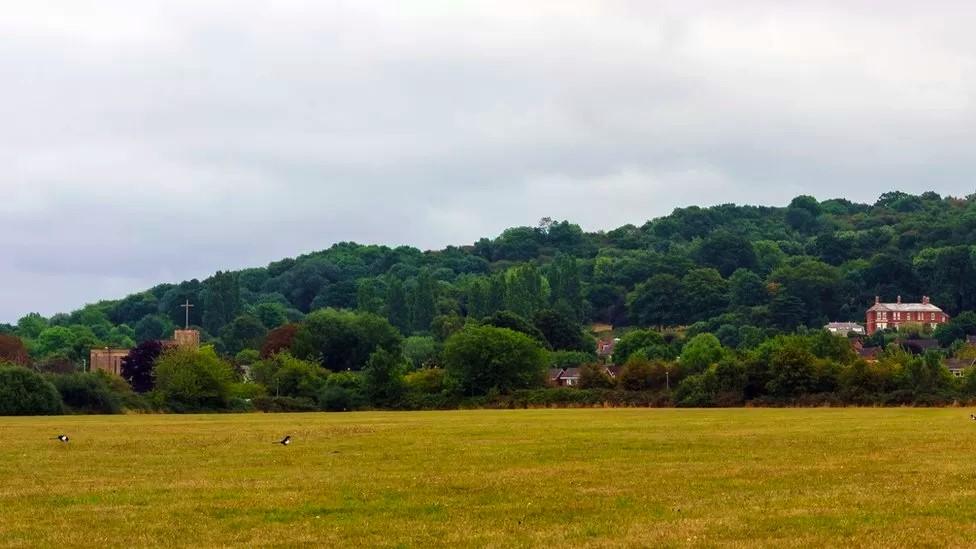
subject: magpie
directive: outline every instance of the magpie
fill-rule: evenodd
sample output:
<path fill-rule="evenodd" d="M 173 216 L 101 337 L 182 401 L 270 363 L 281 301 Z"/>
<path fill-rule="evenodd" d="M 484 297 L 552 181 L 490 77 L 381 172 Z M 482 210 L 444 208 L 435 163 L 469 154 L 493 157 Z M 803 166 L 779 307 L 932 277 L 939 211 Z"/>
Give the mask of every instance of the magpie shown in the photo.
<path fill-rule="evenodd" d="M 69 437 L 65 434 L 61 434 L 56 437 L 56 439 L 63 443 L 68 443 L 69 441 Z"/>
<path fill-rule="evenodd" d="M 976 420 L 976 415 L 972 414 L 970 414 L 970 418 L 973 420 Z"/>
<path fill-rule="evenodd" d="M 283 439 L 281 439 L 278 443 L 285 446 L 289 445 L 291 441 L 291 437 L 290 435 L 286 435 Z"/>

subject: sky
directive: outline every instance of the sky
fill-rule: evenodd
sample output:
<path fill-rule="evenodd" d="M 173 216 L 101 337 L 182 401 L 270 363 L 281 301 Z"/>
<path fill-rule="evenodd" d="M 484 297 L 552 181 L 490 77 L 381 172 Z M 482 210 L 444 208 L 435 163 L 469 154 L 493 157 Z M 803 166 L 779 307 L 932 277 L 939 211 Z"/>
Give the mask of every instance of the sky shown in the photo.
<path fill-rule="evenodd" d="M 608 229 L 668 214 L 676 207 L 725 203 L 784 205 L 797 194 L 871 202 L 888 190 L 961 196 L 972 193 L 976 162 L 976 35 L 971 29 L 976 4 L 963 2 L 817 2 L 600 0 L 381 1 L 113 0 L 4 1 L 0 35 L 0 323 L 34 311 L 47 315 L 166 283 L 205 277 L 214 271 L 255 266 L 348 241 L 436 248 L 498 234 L 508 226 L 535 225 L 542 216 L 572 220 L 588 230 Z"/>

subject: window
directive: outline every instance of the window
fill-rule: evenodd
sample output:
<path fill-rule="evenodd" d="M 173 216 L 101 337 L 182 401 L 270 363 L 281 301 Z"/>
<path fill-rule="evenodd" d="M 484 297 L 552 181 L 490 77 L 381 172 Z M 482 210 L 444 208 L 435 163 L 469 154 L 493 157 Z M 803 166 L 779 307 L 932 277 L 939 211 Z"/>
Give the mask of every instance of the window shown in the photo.
<path fill-rule="evenodd" d="M 935 313 L 931 313 L 931 320 L 935 321 L 936 317 Z"/>

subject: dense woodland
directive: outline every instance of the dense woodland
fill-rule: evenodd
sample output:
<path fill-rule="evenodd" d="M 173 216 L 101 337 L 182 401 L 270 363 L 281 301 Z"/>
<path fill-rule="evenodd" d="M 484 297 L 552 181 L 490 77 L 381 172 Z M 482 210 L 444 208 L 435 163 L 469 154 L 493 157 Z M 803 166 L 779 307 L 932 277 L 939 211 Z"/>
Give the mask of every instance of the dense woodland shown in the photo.
<path fill-rule="evenodd" d="M 269 408 L 437 407 L 463 405 L 465 399 L 528 404 L 549 400 L 703 405 L 822 398 L 850 402 L 912 402 L 968 398 L 968 379 L 953 380 L 940 362 L 949 355 L 968 357 L 965 336 L 976 333 L 976 197 L 961 198 L 889 192 L 872 205 L 799 196 L 786 207 L 721 206 L 682 208 L 641 225 L 588 234 L 570 222 L 544 219 L 535 227 L 516 227 L 469 245 L 435 251 L 342 243 L 321 251 L 237 272 L 218 272 L 207 279 L 160 285 L 115 301 L 104 301 L 49 318 L 30 313 L 13 325 L 0 325 L 0 359 L 47 375 L 48 384 L 80 383 L 91 347 L 136 347 L 126 388 L 114 380 L 89 381 L 114 386 L 121 400 L 164 409 L 220 409 L 250 403 Z M 892 343 L 907 334 L 879 334 L 864 343 L 887 348 L 879 363 L 860 362 L 847 341 L 818 330 L 828 321 L 860 321 L 876 296 L 915 302 L 927 294 L 954 319 L 933 333 L 942 350 L 918 357 Z M 596 366 L 584 368 L 583 390 L 533 391 L 544 385 L 546 368 L 597 364 L 593 326 L 609 326 L 622 339 L 612 360 L 626 368 L 616 379 L 606 379 Z M 202 331 L 205 349 L 163 353 L 152 346 L 183 324 L 185 301 L 193 303 L 189 323 Z M 210 369 L 215 390 L 205 398 L 166 393 L 174 383 L 192 386 L 183 371 Z M 930 335 L 919 325 L 913 336 Z"/>

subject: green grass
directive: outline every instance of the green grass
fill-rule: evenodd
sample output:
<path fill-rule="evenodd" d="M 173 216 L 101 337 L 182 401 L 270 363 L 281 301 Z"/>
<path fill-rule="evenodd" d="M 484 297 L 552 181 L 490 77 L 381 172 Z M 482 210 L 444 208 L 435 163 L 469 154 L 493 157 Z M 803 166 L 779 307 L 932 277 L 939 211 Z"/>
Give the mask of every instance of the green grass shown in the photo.
<path fill-rule="evenodd" d="M 729 410 L 601 409 L 595 410 L 477 411 L 404 413 L 94 416 L 0 419 L 0 546 L 190 546 L 275 545 L 408 547 L 450 545 L 507 547 L 532 546 L 737 546 L 758 544 L 784 546 L 956 546 L 976 544 L 976 425 L 964 409 L 733 409 Z M 288 448 L 272 443 L 289 432 L 296 441 Z M 67 447 L 51 439 L 62 431 L 74 437 Z"/>

